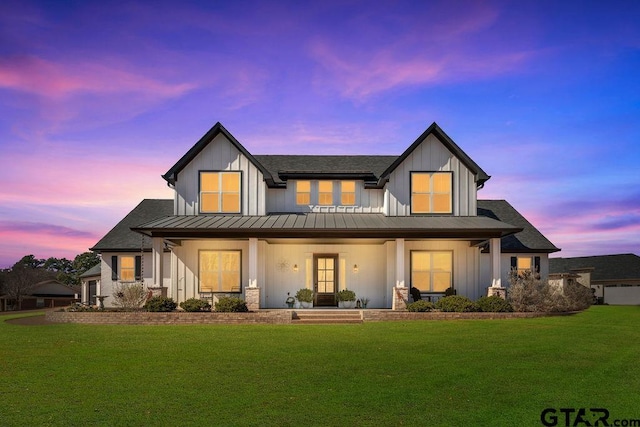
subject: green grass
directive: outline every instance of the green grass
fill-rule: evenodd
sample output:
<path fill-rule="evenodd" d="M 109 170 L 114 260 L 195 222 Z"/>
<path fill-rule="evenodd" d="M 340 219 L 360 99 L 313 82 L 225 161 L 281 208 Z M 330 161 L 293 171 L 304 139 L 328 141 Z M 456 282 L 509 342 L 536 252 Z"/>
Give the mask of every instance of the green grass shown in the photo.
<path fill-rule="evenodd" d="M 612 418 L 640 418 L 638 391 L 640 387 L 640 307 L 597 306 L 577 315 L 531 319 L 368 323 L 360 325 L 223 326 L 219 325 L 133 326 L 103 326 L 69 325 L 22 326 L 3 322 L 11 316 L 0 316 L 0 425 L 123 425 L 253 425 L 257 426 L 342 425 L 364 425 L 379 426 L 414 425 L 517 426 L 540 425 L 540 412 L 545 408 L 608 408 Z"/>

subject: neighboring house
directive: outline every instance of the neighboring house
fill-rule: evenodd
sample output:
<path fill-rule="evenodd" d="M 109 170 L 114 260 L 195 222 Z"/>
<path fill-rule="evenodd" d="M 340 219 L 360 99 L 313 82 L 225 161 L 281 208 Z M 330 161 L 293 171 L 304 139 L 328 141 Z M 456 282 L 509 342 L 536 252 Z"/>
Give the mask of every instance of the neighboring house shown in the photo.
<path fill-rule="evenodd" d="M 578 257 L 566 258 L 550 258 L 550 273 L 559 275 L 564 274 L 572 274 L 577 276 L 577 281 L 595 290 L 595 295 L 607 304 L 640 305 L 640 256 L 633 254 L 618 254 L 612 255 Z"/>
<path fill-rule="evenodd" d="M 20 309 L 25 310 L 29 309 L 46 308 L 66 306 L 77 300 L 79 295 L 80 290 L 72 286 L 67 285 L 56 280 L 52 279 L 39 282 L 31 287 L 26 295 L 22 296 L 19 308 L 15 301 L 6 296 L 0 296 L 0 308 L 2 311 Z"/>
<path fill-rule="evenodd" d="M 315 306 L 336 306 L 336 291 L 347 288 L 370 300 L 368 308 L 401 308 L 411 286 L 435 295 L 442 295 L 449 286 L 473 299 L 505 287 L 511 266 L 521 269 L 536 269 L 543 275 L 548 274 L 548 254 L 559 250 L 504 200 L 477 200 L 477 193 L 490 177 L 434 123 L 399 156 L 251 155 L 219 122 L 162 176 L 175 192 L 174 200 L 144 200 L 91 249 L 102 254 L 101 277 L 96 293 L 107 296 L 104 305 L 112 305 L 113 287 L 116 283 L 142 281 L 149 287 L 160 288 L 175 300 L 232 295 L 243 297 L 251 308 L 284 308 L 286 297 L 305 287 L 315 290 Z"/>

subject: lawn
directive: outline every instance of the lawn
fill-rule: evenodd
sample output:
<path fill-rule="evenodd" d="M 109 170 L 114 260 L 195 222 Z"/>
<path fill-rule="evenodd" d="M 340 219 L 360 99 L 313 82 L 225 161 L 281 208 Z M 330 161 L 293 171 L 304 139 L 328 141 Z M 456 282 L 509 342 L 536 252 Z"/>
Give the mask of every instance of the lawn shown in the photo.
<path fill-rule="evenodd" d="M 597 306 L 577 315 L 531 319 L 368 323 L 357 325 L 256 325 L 94 326 L 65 324 L 25 326 L 3 322 L 12 316 L 0 316 L 0 425 L 123 425 L 253 425 L 257 426 L 344 425 L 393 426 L 397 425 L 540 426 L 540 412 L 546 408 L 607 408 L 612 419 L 640 418 L 640 307 Z M 559 425 L 564 425 L 564 415 L 559 412 Z"/>

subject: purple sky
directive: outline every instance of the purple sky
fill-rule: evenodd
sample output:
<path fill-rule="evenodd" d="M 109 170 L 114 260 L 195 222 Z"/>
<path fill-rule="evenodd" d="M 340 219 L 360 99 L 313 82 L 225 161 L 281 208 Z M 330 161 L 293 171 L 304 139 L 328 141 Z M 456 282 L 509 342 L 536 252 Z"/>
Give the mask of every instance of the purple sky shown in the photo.
<path fill-rule="evenodd" d="M 172 196 L 161 176 L 218 120 L 252 153 L 400 154 L 434 120 L 492 177 L 478 195 L 482 198 L 506 199 L 562 250 L 556 257 L 640 252 L 640 1 L 349 1 L 287 2 L 223 1 L 179 2 L 47 1 L 9 0 L 0 4 L 0 267 L 8 267 L 24 255 L 72 257 L 93 245 L 143 198 L 167 198 Z"/>

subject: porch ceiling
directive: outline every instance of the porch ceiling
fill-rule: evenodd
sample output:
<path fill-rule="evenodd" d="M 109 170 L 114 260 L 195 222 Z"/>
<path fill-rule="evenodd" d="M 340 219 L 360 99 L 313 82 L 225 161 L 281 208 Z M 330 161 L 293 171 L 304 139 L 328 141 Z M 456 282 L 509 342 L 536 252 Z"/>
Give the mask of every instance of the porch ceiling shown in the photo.
<path fill-rule="evenodd" d="M 174 238 L 236 238 L 240 237 L 287 238 L 431 238 L 480 239 L 505 236 L 522 231 L 521 228 L 488 217 L 422 216 L 390 217 L 379 214 L 313 213 L 303 214 L 276 214 L 261 216 L 206 215 L 184 216 L 166 216 L 130 229 L 148 236 Z"/>

